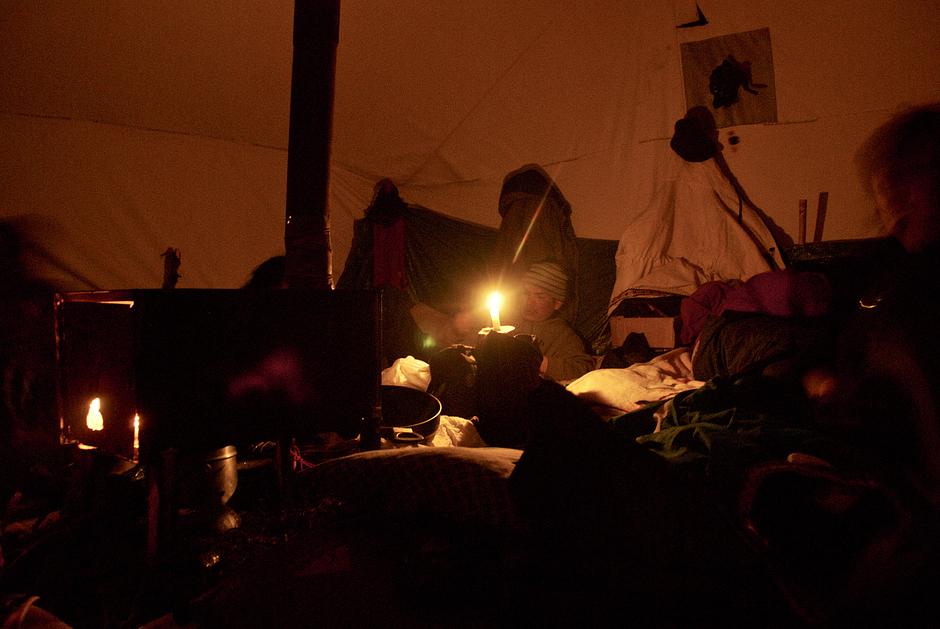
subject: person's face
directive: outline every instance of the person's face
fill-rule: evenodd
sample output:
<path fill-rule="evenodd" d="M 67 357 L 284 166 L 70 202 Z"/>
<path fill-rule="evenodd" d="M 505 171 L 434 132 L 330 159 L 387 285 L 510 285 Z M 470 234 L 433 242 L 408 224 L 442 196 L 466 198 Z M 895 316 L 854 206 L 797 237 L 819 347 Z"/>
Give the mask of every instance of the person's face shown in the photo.
<path fill-rule="evenodd" d="M 876 208 L 880 219 L 887 233 L 895 237 L 908 252 L 916 252 L 922 250 L 940 238 L 940 229 L 938 229 L 938 219 L 930 204 L 929 188 L 926 182 L 916 182 L 908 183 L 901 196 L 904 200 L 904 207 L 899 207 L 901 200 L 892 198 L 882 176 L 875 175 L 872 180 Z"/>
<path fill-rule="evenodd" d="M 546 320 L 552 316 L 557 309 L 561 306 L 562 302 L 544 291 L 544 290 L 534 285 L 527 283 L 523 285 L 523 295 L 524 301 L 523 314 L 523 318 L 528 321 L 538 322 Z"/>

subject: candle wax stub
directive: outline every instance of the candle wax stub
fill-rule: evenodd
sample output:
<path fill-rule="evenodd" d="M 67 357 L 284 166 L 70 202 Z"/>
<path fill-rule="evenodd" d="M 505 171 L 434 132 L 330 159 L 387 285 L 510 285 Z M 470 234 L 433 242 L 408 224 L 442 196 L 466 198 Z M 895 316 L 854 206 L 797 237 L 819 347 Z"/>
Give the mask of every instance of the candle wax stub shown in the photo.
<path fill-rule="evenodd" d="M 508 325 L 501 325 L 497 331 L 492 327 L 485 327 L 480 330 L 479 335 L 486 335 L 491 332 L 495 331 L 499 333 L 504 334 L 511 332 L 515 329 L 514 326 Z"/>

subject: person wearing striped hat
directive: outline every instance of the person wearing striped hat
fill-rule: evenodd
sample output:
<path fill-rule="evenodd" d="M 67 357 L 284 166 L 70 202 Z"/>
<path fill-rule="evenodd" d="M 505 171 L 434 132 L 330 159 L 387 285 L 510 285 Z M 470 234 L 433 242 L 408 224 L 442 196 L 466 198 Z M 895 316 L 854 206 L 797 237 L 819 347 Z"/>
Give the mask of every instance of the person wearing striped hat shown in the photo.
<path fill-rule="evenodd" d="M 568 290 L 568 276 L 562 265 L 549 261 L 532 264 L 522 278 L 522 294 L 523 300 L 521 312 L 522 320 L 516 326 L 515 334 L 526 334 L 534 336 L 536 345 L 543 355 L 540 371 L 542 375 L 559 382 L 570 381 L 583 375 L 594 368 L 596 362 L 586 351 L 584 341 L 558 313 L 567 298 Z"/>

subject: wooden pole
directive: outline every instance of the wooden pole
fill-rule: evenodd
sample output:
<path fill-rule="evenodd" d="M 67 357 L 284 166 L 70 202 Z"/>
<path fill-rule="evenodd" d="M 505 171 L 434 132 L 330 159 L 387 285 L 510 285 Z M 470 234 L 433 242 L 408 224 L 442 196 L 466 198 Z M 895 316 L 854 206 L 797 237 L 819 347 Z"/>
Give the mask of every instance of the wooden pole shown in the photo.
<path fill-rule="evenodd" d="M 807 209 L 807 199 L 799 199 L 799 205 L 798 216 L 799 220 L 798 233 L 798 244 L 802 245 L 806 243 L 806 231 Z"/>
<path fill-rule="evenodd" d="M 828 191 L 824 191 L 819 193 L 816 219 L 813 242 L 821 242 L 823 238 L 822 238 L 828 203 Z"/>
<path fill-rule="evenodd" d="M 285 228 L 286 279 L 289 287 L 332 289 L 332 253 L 330 237 L 329 188 L 329 175 L 336 52 L 339 33 L 339 0 L 295 0 L 293 35 L 293 48 Z"/>

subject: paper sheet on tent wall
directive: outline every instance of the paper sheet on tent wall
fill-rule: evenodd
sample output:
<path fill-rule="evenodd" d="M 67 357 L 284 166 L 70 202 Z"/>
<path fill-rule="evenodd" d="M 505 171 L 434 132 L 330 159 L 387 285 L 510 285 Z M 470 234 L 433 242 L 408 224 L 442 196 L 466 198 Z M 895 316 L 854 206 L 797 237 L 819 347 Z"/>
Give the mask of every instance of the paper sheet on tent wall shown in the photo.
<path fill-rule="evenodd" d="M 776 96 L 772 53 L 769 28 L 755 30 L 681 44 L 680 48 L 687 108 L 705 105 L 713 114 L 718 128 L 736 125 L 777 121 Z"/>

